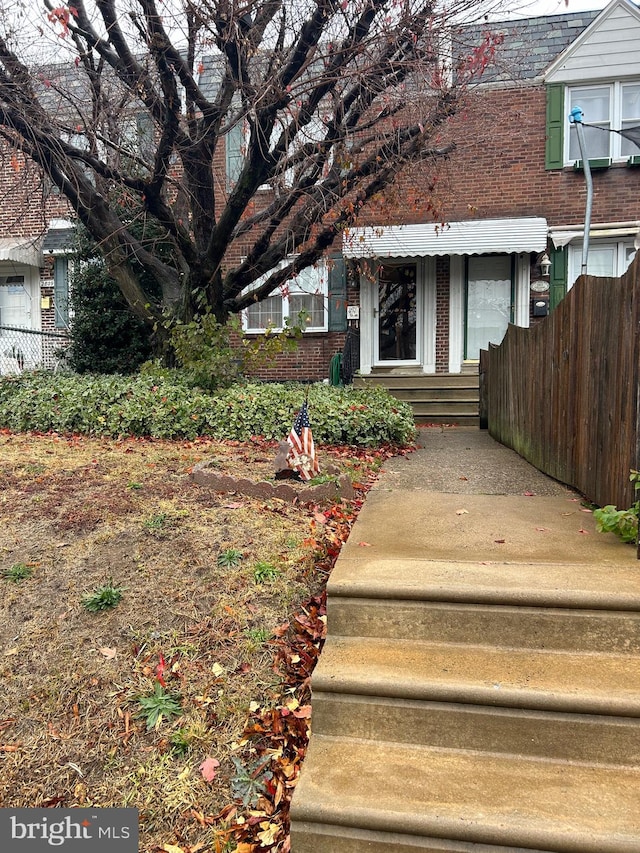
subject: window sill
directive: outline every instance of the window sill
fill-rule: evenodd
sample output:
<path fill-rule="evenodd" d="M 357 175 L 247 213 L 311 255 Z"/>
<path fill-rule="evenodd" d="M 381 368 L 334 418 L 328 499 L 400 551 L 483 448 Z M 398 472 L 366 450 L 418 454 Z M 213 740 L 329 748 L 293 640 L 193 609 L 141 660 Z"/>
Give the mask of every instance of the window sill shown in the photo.
<path fill-rule="evenodd" d="M 588 163 L 591 170 L 601 170 L 609 168 L 612 164 L 612 158 L 608 157 L 600 158 L 589 159 Z M 583 160 L 576 160 L 573 164 L 574 171 L 584 171 Z"/>
<path fill-rule="evenodd" d="M 314 335 L 320 335 L 327 334 L 328 330 L 327 328 L 307 328 L 302 331 L 303 336 Z M 245 335 L 256 337 L 266 335 L 266 330 L 262 329 L 245 329 L 242 330 Z M 270 333 L 276 335 L 283 331 L 283 329 L 277 328 L 271 328 Z"/>
<path fill-rule="evenodd" d="M 636 166 L 640 166 L 640 155 L 633 155 L 628 157 L 626 161 L 626 165 L 632 167 Z"/>

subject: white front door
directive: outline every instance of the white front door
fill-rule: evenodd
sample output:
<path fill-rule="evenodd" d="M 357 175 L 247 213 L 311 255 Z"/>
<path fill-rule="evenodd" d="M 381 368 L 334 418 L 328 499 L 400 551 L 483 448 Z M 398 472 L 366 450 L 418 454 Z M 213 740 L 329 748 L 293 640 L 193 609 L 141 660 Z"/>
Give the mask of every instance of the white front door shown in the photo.
<path fill-rule="evenodd" d="M 411 261 L 398 263 L 381 263 L 378 273 L 377 292 L 373 292 L 376 303 L 374 310 L 374 361 L 378 366 L 409 366 L 419 364 L 421 359 L 422 327 L 422 288 L 418 280 L 418 263 Z"/>

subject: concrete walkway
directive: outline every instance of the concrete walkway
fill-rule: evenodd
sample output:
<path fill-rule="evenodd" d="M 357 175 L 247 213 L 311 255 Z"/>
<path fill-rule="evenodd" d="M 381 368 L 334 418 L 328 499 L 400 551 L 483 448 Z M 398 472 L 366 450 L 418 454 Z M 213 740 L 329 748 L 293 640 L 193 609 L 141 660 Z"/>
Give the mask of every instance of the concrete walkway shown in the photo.
<path fill-rule="evenodd" d="M 576 493 L 547 477 L 479 430 L 465 428 L 421 429 L 421 449 L 407 457 L 390 460 L 364 506 L 328 584 L 328 639 L 313 677 L 312 739 L 292 806 L 292 853 L 414 853 L 419 849 L 445 853 L 540 851 L 547 853 L 638 853 L 640 849 L 640 566 L 633 547 L 596 532 L 593 517 Z"/>

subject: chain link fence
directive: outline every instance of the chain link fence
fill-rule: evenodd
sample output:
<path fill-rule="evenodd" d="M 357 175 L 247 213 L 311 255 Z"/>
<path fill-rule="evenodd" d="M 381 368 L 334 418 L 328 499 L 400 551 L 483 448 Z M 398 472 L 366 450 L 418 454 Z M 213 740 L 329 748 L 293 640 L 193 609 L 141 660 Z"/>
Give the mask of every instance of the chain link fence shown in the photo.
<path fill-rule="evenodd" d="M 55 370 L 65 362 L 65 352 L 70 343 L 69 337 L 61 332 L 36 331 L 26 328 L 0 325 L 0 374 L 16 374 L 28 369 L 41 368 Z"/>

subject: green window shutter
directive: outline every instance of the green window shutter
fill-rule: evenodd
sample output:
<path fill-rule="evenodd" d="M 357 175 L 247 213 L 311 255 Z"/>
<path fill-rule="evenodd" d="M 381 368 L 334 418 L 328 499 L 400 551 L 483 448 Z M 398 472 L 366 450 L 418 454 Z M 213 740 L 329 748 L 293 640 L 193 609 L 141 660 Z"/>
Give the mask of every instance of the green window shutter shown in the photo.
<path fill-rule="evenodd" d="M 567 288 L 568 266 L 568 253 L 566 247 L 554 248 L 551 252 L 551 261 L 552 263 L 550 275 L 550 309 L 553 310 L 565 296 Z"/>
<path fill-rule="evenodd" d="M 564 107 L 564 84 L 549 84 L 547 88 L 546 121 L 546 143 L 545 166 L 546 170 L 563 168 L 564 160 L 564 128 L 565 124 Z"/>
<path fill-rule="evenodd" d="M 66 329 L 69 325 L 69 297 L 68 274 L 68 259 L 63 257 L 57 257 L 54 262 L 54 308 L 55 318 L 54 323 L 56 328 L 61 328 Z"/>
<path fill-rule="evenodd" d="M 243 147 L 243 127 L 241 122 L 230 129 L 225 138 L 226 146 L 226 168 L 227 186 L 230 190 L 237 181 L 243 166 L 244 157 L 242 149 Z"/>
<path fill-rule="evenodd" d="M 331 259 L 330 264 L 328 290 L 328 330 L 340 332 L 347 330 L 347 319 L 346 314 L 347 298 L 346 265 L 343 256 L 338 256 Z"/>

